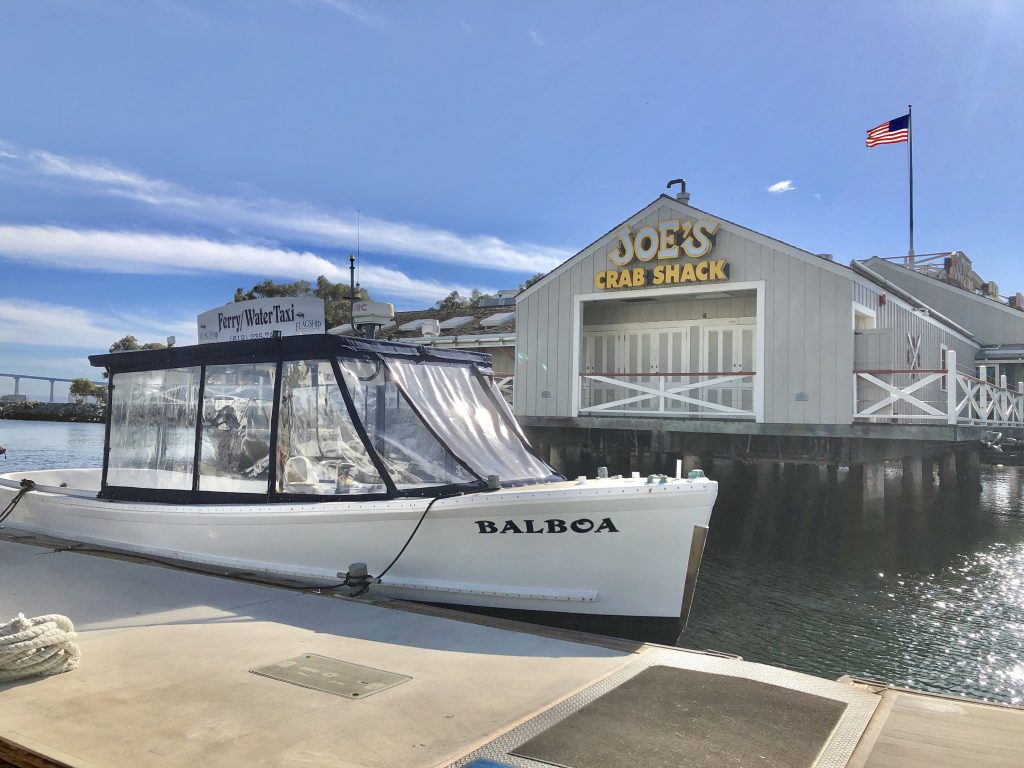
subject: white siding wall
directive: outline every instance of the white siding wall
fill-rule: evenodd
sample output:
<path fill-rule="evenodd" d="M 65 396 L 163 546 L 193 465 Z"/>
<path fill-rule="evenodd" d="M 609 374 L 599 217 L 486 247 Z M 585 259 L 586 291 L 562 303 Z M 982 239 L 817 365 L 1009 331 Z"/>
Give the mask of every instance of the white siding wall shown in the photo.
<path fill-rule="evenodd" d="M 854 286 L 854 301 L 876 312 L 876 330 L 857 335 L 855 367 L 860 370 L 900 370 L 911 368 L 911 338 L 920 338 L 920 360 L 917 367 L 924 370 L 941 370 L 941 345 L 956 351 L 958 370 L 974 373 L 974 359 L 979 346 L 925 318 L 922 312 L 916 311 L 888 294 L 885 305 L 878 304 L 884 290 L 872 284 L 865 284 L 858 280 Z M 914 396 L 944 410 L 946 395 L 937 382 L 914 392 Z M 860 388 L 861 407 L 882 397 L 882 393 L 867 383 Z M 880 379 L 904 388 L 918 379 L 908 374 L 898 374 Z M 898 414 L 918 413 L 910 406 L 899 402 L 891 412 Z"/>
<path fill-rule="evenodd" d="M 765 359 L 756 365 L 764 381 L 766 423 L 850 423 L 853 393 L 852 272 L 823 260 L 723 221 L 713 251 L 707 258 L 724 258 L 730 265 L 729 281 L 720 284 L 727 291 L 730 283 L 765 281 Z M 515 409 L 518 414 L 536 416 L 571 416 L 573 388 L 579 384 L 571 369 L 574 345 L 580 341 L 572 338 L 573 299 L 576 295 L 595 293 L 594 275 L 611 267 L 606 255 L 615 240 L 613 232 L 582 252 L 521 296 L 517 308 L 517 367 Z M 634 232 L 646 225 L 657 227 L 660 220 L 717 218 L 681 205 L 664 196 L 628 221 Z M 642 294 L 644 287 L 603 292 L 626 296 Z M 642 312 L 643 304 L 618 304 L 624 313 Z M 807 400 L 797 400 L 798 393 L 806 393 Z"/>

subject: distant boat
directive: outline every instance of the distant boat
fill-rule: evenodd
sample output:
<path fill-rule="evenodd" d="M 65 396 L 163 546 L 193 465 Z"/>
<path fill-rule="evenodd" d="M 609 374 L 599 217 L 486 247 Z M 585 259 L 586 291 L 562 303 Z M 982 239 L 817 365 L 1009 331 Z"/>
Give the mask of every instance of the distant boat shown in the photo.
<path fill-rule="evenodd" d="M 706 478 L 602 478 L 567 481 L 536 456 L 490 377 L 490 356 L 320 334 L 92 356 L 90 361 L 110 372 L 110 398 L 103 467 L 0 474 L 0 503 L 7 504 L 24 477 L 36 482 L 4 523 L 8 527 L 130 552 L 323 585 L 342 583 L 371 595 L 529 613 L 530 618 L 570 617 L 575 625 L 618 617 L 628 624 L 678 625 L 688 610 L 718 484 Z M 366 563 L 367 574 L 349 570 L 353 563 Z"/>

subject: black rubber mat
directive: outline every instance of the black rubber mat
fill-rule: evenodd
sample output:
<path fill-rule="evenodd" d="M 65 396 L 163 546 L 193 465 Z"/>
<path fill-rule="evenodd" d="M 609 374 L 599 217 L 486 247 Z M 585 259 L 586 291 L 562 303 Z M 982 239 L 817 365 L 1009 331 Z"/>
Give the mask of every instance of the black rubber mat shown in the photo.
<path fill-rule="evenodd" d="M 517 756 L 566 768 L 678 768 L 685 765 L 701 768 L 735 768 L 742 766 L 797 768 L 812 765 L 844 711 L 846 703 L 746 679 L 656 665 L 643 671 L 511 752 Z"/>

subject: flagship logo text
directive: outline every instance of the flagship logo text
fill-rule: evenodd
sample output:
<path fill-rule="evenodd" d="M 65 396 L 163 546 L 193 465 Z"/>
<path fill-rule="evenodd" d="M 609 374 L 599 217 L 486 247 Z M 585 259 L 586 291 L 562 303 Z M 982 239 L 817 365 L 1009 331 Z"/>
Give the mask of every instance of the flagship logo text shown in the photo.
<path fill-rule="evenodd" d="M 610 518 L 604 518 L 597 522 L 591 519 L 581 518 L 570 522 L 560 519 L 549 519 L 541 521 L 528 519 L 519 521 L 511 520 L 500 522 L 485 520 L 474 521 L 480 534 L 503 534 L 507 533 L 520 534 L 541 534 L 546 533 L 553 534 L 570 532 L 575 533 L 603 532 L 618 533 L 618 529 Z"/>

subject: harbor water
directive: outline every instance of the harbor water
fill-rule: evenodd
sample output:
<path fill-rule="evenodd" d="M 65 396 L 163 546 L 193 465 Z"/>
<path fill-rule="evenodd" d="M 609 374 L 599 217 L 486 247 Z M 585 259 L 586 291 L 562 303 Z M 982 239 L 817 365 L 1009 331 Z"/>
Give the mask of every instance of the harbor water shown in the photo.
<path fill-rule="evenodd" d="M 739 654 L 745 658 L 831 678 L 850 673 L 912 688 L 1024 705 L 1024 473 L 1020 467 L 982 467 L 982 489 L 947 489 L 927 480 L 924 499 L 903 497 L 898 470 L 888 479 L 886 529 L 870 530 L 860 524 L 841 476 L 838 485 L 819 481 L 817 473 L 781 473 L 771 488 L 756 488 L 756 473 L 748 468 L 717 466 L 707 472 L 721 484 L 690 622 L 679 641 L 680 646 Z M 6 459 L 0 457 L 0 472 L 48 468 L 100 466 L 103 442 L 103 425 L 0 420 L 0 444 L 9 449 Z"/>

